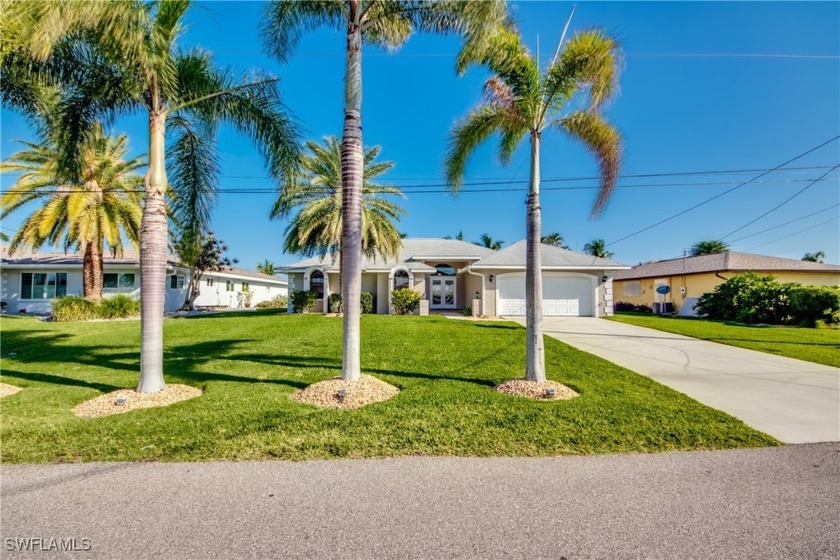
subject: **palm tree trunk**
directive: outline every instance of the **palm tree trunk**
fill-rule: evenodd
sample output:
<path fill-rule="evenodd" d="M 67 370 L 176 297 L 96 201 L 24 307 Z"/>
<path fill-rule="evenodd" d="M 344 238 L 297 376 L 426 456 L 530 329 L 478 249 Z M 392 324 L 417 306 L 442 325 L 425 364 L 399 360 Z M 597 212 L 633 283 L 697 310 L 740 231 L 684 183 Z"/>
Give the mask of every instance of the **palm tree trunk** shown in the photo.
<path fill-rule="evenodd" d="M 364 160 L 361 120 L 361 101 L 362 97 L 361 50 L 362 44 L 361 27 L 358 22 L 352 21 L 348 25 L 347 40 L 345 90 L 345 110 L 342 146 L 342 247 L 344 266 L 342 281 L 342 296 L 344 301 L 342 378 L 346 380 L 358 380 L 361 374 L 360 361 L 361 228 L 361 202 Z M 353 1 L 354 13 L 358 14 L 359 2 Z"/>
<path fill-rule="evenodd" d="M 102 289 L 103 257 L 101 249 L 96 241 L 90 241 L 86 245 L 83 257 L 83 287 L 84 297 L 89 300 L 97 301 L 102 299 Z"/>
<path fill-rule="evenodd" d="M 167 219 L 164 196 L 167 184 L 165 165 L 165 122 L 162 114 L 151 112 L 150 117 L 150 138 L 149 165 L 145 185 L 146 193 L 141 226 L 141 246 L 140 255 L 141 277 L 141 333 L 140 380 L 137 388 L 137 392 L 157 392 L 166 388 L 162 369 L 163 349 L 163 321 L 166 273 Z"/>
<path fill-rule="evenodd" d="M 540 181 L 540 133 L 532 130 L 531 137 L 531 171 L 526 220 L 526 336 L 526 380 L 540 382 L 546 381 L 545 372 L 543 331 L 541 257 L 540 253 L 541 241 L 541 215 L 539 195 Z"/>

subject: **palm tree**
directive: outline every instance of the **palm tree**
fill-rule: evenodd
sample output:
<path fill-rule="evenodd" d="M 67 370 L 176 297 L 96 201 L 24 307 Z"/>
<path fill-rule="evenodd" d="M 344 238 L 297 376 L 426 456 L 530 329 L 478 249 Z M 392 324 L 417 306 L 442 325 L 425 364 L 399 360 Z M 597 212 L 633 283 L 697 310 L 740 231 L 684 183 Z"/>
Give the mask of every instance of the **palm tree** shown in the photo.
<path fill-rule="evenodd" d="M 103 10 L 82 0 L 69 0 L 59 3 L 42 0 L 34 0 L 17 9 L 25 17 L 13 19 L 15 43 L 0 50 L 3 68 L 13 68 L 9 83 L 15 87 L 3 92 L 4 99 L 25 110 L 37 110 L 37 98 L 27 90 L 27 74 L 36 74 L 32 81 L 45 77 L 66 87 L 73 87 L 77 95 L 69 95 L 59 117 L 64 173 L 74 171 L 76 139 L 90 134 L 90 116 L 108 117 L 139 110 L 146 113 L 149 125 L 149 165 L 145 180 L 145 196 L 141 228 L 141 356 L 139 392 L 155 392 L 165 389 L 162 365 L 162 339 L 168 218 L 165 196 L 168 186 L 166 164 L 166 129 L 168 124 L 178 137 L 170 146 L 185 150 L 195 149 L 199 142 L 212 142 L 219 123 L 227 123 L 251 138 L 261 148 L 272 176 L 280 178 L 293 174 L 298 153 L 297 132 L 281 101 L 276 78 L 267 75 L 241 79 L 228 70 L 215 68 L 209 54 L 199 51 L 183 52 L 176 47 L 177 39 L 184 28 L 182 22 L 191 2 L 187 0 L 155 2 L 108 2 Z M 52 68 L 49 55 L 54 53 L 58 70 Z M 206 176 L 212 172 L 198 169 L 198 175 Z M 60 65 L 61 59 L 69 59 L 71 63 Z M 201 192 L 212 200 L 212 192 Z M 190 141 L 179 142 L 182 137 L 190 137 Z"/>
<path fill-rule="evenodd" d="M 725 242 L 721 240 L 706 240 L 695 243 L 690 249 L 689 254 L 693 257 L 721 253 L 729 250 L 729 245 Z"/>
<path fill-rule="evenodd" d="M 825 256 L 825 251 L 819 251 L 814 253 L 806 253 L 801 260 L 805 261 L 823 263 Z"/>
<path fill-rule="evenodd" d="M 600 166 L 601 188 L 592 212 L 593 218 L 603 209 L 615 185 L 620 163 L 620 135 L 599 113 L 599 106 L 615 92 L 618 72 L 618 44 L 600 30 L 580 32 L 566 43 L 559 46 L 555 58 L 543 73 L 538 62 L 522 45 L 519 37 L 512 32 L 500 33 L 482 59 L 493 74 L 484 86 L 484 100 L 454 127 L 446 163 L 446 177 L 456 193 L 462 182 L 467 160 L 477 146 L 498 132 L 501 137 L 499 156 L 503 163 L 508 164 L 514 151 L 524 138 L 529 137 L 531 152 L 530 183 L 526 219 L 526 295 L 527 355 L 526 380 L 545 382 L 544 350 L 542 333 L 541 224 L 539 193 L 540 183 L 540 149 L 543 132 L 553 129 L 580 140 L 596 157 Z"/>
<path fill-rule="evenodd" d="M 495 240 L 488 234 L 485 233 L 480 236 L 480 241 L 474 243 L 480 246 L 495 250 L 500 250 L 505 242 L 501 240 Z"/>
<path fill-rule="evenodd" d="M 342 170 L 342 145 L 335 136 L 325 137 L 323 145 L 310 140 L 305 145 L 307 152 L 301 155 L 299 165 L 300 171 L 295 184 L 281 192 L 272 209 L 270 216 L 274 219 L 286 218 L 298 210 L 287 226 L 284 251 L 310 256 L 317 254 L 323 256 L 341 253 L 342 259 L 341 270 L 345 265 L 342 248 L 343 207 Z M 385 197 L 390 195 L 403 197 L 401 190 L 395 187 L 378 185 L 370 181 L 391 169 L 395 164 L 391 162 L 374 162 L 381 151 L 380 145 L 365 150 L 362 195 L 362 252 L 370 257 L 379 254 L 384 258 L 397 256 L 402 245 L 402 237 L 395 224 L 404 213 L 403 209 Z"/>
<path fill-rule="evenodd" d="M 276 266 L 274 262 L 273 262 L 266 259 L 262 262 L 257 264 L 256 267 L 259 272 L 266 275 L 274 276 L 276 272 Z"/>
<path fill-rule="evenodd" d="M 564 236 L 557 232 L 554 232 L 541 237 L 541 243 L 549 245 L 566 249 L 570 249 L 564 242 Z"/>
<path fill-rule="evenodd" d="M 59 156 L 54 145 L 49 142 L 36 143 L 22 142 L 28 148 L 17 153 L 0 164 L 0 171 L 21 173 L 14 185 L 7 190 L 0 201 L 3 218 L 31 202 L 42 203 L 24 222 L 12 239 L 9 249 L 10 255 L 23 245 L 36 250 L 48 243 L 79 247 L 83 253 L 83 295 L 90 300 L 101 300 L 103 284 L 103 258 L 105 241 L 117 254 L 122 251 L 124 237 L 136 248 L 140 237 L 142 176 L 134 172 L 146 165 L 143 159 L 125 159 L 128 152 L 128 139 L 126 135 L 108 136 L 99 124 L 82 151 L 82 180 L 77 184 L 65 184 L 57 174 Z"/>
<path fill-rule="evenodd" d="M 344 301 L 342 379 L 357 380 L 360 376 L 360 299 L 361 295 L 362 211 L 364 153 L 362 135 L 362 47 L 364 43 L 393 50 L 403 45 L 415 30 L 461 34 L 467 39 L 457 62 L 458 71 L 462 71 L 485 49 L 489 35 L 501 26 L 507 24 L 507 14 L 503 0 L 462 2 L 457 0 L 321 0 L 317 1 L 273 0 L 268 6 L 263 30 L 267 51 L 284 62 L 292 53 L 303 33 L 323 25 L 345 33 L 346 69 L 344 81 L 344 118 L 341 150 L 343 197 L 341 245 L 343 258 L 342 296 Z"/>
<path fill-rule="evenodd" d="M 584 245 L 583 252 L 595 257 L 608 259 L 613 257 L 614 253 L 607 250 L 604 239 L 594 239 Z"/>

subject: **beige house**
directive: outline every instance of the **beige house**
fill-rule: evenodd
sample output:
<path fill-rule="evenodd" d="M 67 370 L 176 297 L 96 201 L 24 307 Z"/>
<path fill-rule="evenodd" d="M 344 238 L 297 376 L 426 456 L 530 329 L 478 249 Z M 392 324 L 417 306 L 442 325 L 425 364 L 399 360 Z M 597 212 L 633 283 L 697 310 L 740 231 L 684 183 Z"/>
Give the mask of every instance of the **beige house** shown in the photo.
<path fill-rule="evenodd" d="M 362 268 L 362 290 L 373 294 L 376 314 L 391 314 L 390 295 L 396 289 L 408 287 L 421 293 L 431 312 L 459 311 L 468 306 L 474 315 L 501 316 L 516 316 L 525 314 L 525 240 L 498 251 L 492 250 L 464 241 L 437 238 L 423 239 L 405 239 L 397 259 L 364 258 Z M 612 272 L 630 267 L 605 259 L 601 259 L 546 245 L 542 245 L 543 293 L 543 313 L 548 316 L 604 316 L 612 314 Z M 289 290 L 310 290 L 318 293 L 314 312 L 326 312 L 329 295 L 339 291 L 339 256 L 334 259 L 315 257 L 280 268 L 289 278 Z"/>
<path fill-rule="evenodd" d="M 614 275 L 615 291 L 615 301 L 650 306 L 656 303 L 673 302 L 674 309 L 684 315 L 694 315 L 693 307 L 700 296 L 713 290 L 718 284 L 735 275 L 750 271 L 763 275 L 773 275 L 783 282 L 795 282 L 808 285 L 840 286 L 840 266 L 836 265 L 729 251 L 723 253 L 643 263 L 628 270 L 617 271 Z M 670 287 L 670 292 L 664 295 L 657 292 L 659 286 Z"/>

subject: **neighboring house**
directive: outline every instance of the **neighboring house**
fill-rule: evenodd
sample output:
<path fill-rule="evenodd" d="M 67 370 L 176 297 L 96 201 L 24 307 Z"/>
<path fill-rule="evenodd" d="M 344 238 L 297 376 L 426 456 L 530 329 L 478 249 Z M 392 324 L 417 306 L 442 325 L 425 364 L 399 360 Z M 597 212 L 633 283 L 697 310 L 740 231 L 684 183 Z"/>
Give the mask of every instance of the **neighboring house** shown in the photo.
<path fill-rule="evenodd" d="M 376 313 L 387 314 L 391 312 L 390 295 L 393 290 L 407 286 L 421 293 L 428 302 L 430 311 L 459 310 L 468 305 L 475 314 L 491 316 L 516 316 L 525 314 L 525 240 L 498 251 L 459 240 L 433 239 L 404 239 L 398 259 L 364 258 L 362 266 L 362 291 L 373 293 Z M 612 314 L 612 272 L 630 268 L 622 264 L 542 244 L 543 290 L 543 313 L 548 316 L 603 316 Z M 325 303 L 331 293 L 339 292 L 339 255 L 335 259 L 314 257 L 281 268 L 289 277 L 289 290 L 310 290 L 318 293 L 314 312 L 326 312 Z"/>
<path fill-rule="evenodd" d="M 11 258 L 4 246 L 0 255 L 0 299 L 6 303 L 6 312 L 14 313 L 46 314 L 50 312 L 53 299 L 65 295 L 83 295 L 82 268 L 82 256 L 78 254 L 20 252 Z M 221 271 L 206 272 L 201 279 L 200 294 L 195 303 L 199 307 L 243 307 L 247 292 L 251 294 L 251 305 L 288 293 L 286 280 L 252 271 L 227 267 Z M 136 253 L 127 251 L 120 259 L 105 255 L 103 277 L 103 295 L 126 294 L 140 298 L 140 275 L 139 260 Z M 165 312 L 175 311 L 183 305 L 189 281 L 189 269 L 176 261 L 168 260 L 165 299 Z"/>
<path fill-rule="evenodd" d="M 728 251 L 723 253 L 650 262 L 637 265 L 628 270 L 616 272 L 614 276 L 616 301 L 652 306 L 656 302 L 672 302 L 676 310 L 685 315 L 695 315 L 693 307 L 700 296 L 711 291 L 729 277 L 750 271 L 763 275 L 773 275 L 783 282 L 796 282 L 809 285 L 840 285 L 840 266 L 753 254 Z M 656 292 L 658 286 L 668 286 L 671 290 L 669 294 L 663 295 Z"/>

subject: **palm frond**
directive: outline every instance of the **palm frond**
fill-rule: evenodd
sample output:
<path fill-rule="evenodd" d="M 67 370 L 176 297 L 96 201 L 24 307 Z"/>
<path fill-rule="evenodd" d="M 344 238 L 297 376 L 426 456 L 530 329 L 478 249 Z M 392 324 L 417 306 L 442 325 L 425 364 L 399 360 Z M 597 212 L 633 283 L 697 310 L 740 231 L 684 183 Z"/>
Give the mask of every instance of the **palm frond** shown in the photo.
<path fill-rule="evenodd" d="M 261 31 L 266 51 L 283 63 L 292 55 L 304 33 L 314 30 L 322 26 L 327 26 L 337 30 L 343 30 L 349 18 L 345 3 L 339 0 L 276 0 L 267 3 Z"/>
<path fill-rule="evenodd" d="M 468 159 L 477 146 L 502 129 L 508 116 L 498 107 L 487 105 L 480 105 L 456 124 L 450 135 L 449 146 L 445 162 L 445 176 L 453 191 L 457 193 L 462 183 Z"/>

